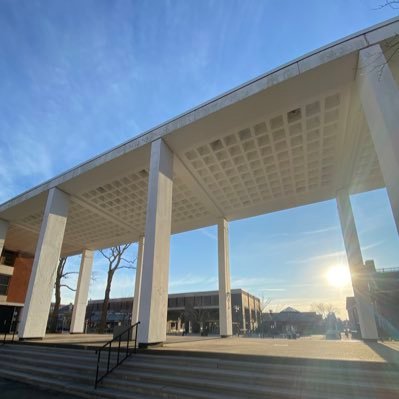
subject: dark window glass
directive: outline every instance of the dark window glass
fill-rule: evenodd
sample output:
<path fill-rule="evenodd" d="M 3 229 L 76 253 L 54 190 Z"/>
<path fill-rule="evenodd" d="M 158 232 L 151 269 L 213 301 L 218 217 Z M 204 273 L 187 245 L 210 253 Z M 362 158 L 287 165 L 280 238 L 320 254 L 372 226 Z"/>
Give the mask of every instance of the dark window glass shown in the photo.
<path fill-rule="evenodd" d="M 184 307 L 184 297 L 178 297 L 177 300 L 177 306 L 180 307 Z"/>
<path fill-rule="evenodd" d="M 8 266 L 14 266 L 15 261 L 17 254 L 14 252 L 9 251 L 5 250 L 2 255 L 1 259 L 1 263 Z"/>
<path fill-rule="evenodd" d="M 202 304 L 202 298 L 204 297 L 199 296 L 197 297 L 195 297 L 194 300 L 194 305 L 197 306 L 201 306 Z"/>
<path fill-rule="evenodd" d="M 0 295 L 7 295 L 10 278 L 10 276 L 2 275 L 0 275 Z"/>
<path fill-rule="evenodd" d="M 194 298 L 192 297 L 188 297 L 186 298 L 185 299 L 185 305 L 190 306 L 194 306 Z"/>
<path fill-rule="evenodd" d="M 211 305 L 214 306 L 218 306 L 219 304 L 219 296 L 217 295 L 213 295 L 211 299 Z"/>
<path fill-rule="evenodd" d="M 211 296 L 207 295 L 209 296 L 204 296 L 203 299 L 203 305 L 206 306 L 210 306 L 211 304 Z"/>

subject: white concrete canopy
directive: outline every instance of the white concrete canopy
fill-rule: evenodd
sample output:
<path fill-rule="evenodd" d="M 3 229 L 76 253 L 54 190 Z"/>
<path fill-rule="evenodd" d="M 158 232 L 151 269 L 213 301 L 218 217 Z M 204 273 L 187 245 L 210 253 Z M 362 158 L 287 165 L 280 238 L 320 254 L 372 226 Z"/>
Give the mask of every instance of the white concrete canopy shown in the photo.
<path fill-rule="evenodd" d="M 72 315 L 70 330 L 71 333 L 83 333 L 85 329 L 84 328 L 85 316 L 91 277 L 94 256 L 94 252 L 89 250 L 85 250 L 82 254 L 80 266 L 79 274 Z"/>
<path fill-rule="evenodd" d="M 5 240 L 7 248 L 34 254 L 48 189 L 56 186 L 71 196 L 71 203 L 61 255 L 79 254 L 85 249 L 96 249 L 138 240 L 145 228 L 148 176 L 151 143 L 161 137 L 175 155 L 172 224 L 172 233 L 180 232 L 217 224 L 221 217 L 230 221 L 333 198 L 338 188 L 348 187 L 351 194 L 385 186 L 377 156 L 357 91 L 356 72 L 360 51 L 378 43 L 387 52 L 385 42 L 399 30 L 399 19 L 393 19 L 331 44 L 280 67 L 133 139 L 83 164 L 0 205 L 0 218 L 11 223 Z M 399 72 L 393 59 L 388 63 L 396 80 Z"/>
<path fill-rule="evenodd" d="M 61 251 L 62 256 L 77 254 L 86 249 L 95 250 L 138 240 L 146 230 L 146 244 L 144 252 L 142 299 L 153 300 L 153 291 L 145 285 L 156 287 L 153 270 L 145 270 L 149 263 L 162 273 L 163 285 L 169 264 L 163 254 L 161 264 L 154 255 L 158 244 L 169 248 L 166 230 L 176 233 L 218 224 L 221 219 L 229 221 L 335 198 L 337 191 L 344 187 L 352 194 L 387 186 L 394 214 L 398 225 L 398 150 L 397 111 L 398 91 L 394 82 L 399 82 L 399 57 L 389 57 L 389 41 L 399 30 L 399 18 L 395 18 L 352 35 L 292 61 L 185 113 L 0 205 L 0 219 L 9 222 L 5 243 L 8 249 L 34 254 L 39 237 L 49 190 L 56 188 L 69 195 L 70 204 Z M 153 186 L 162 176 L 159 168 L 157 177 L 150 177 L 154 157 L 150 155 L 158 145 L 160 152 L 173 154 L 173 172 L 167 166 L 168 185 L 164 202 L 171 201 L 171 216 L 167 216 L 162 238 L 157 237 L 159 199 Z M 375 74 L 358 74 L 358 62 L 361 66 L 370 48 L 382 51 L 388 61 L 379 86 Z M 144 342 L 155 342 L 162 334 L 150 338 L 148 330 Z M 140 320 L 148 309 L 140 302 Z M 152 321 L 147 318 L 141 331 L 147 330 Z M 391 146 L 390 155 L 385 157 L 386 146 Z M 374 121 L 367 117 L 371 114 L 379 116 Z M 161 308 L 166 306 L 160 298 Z"/>

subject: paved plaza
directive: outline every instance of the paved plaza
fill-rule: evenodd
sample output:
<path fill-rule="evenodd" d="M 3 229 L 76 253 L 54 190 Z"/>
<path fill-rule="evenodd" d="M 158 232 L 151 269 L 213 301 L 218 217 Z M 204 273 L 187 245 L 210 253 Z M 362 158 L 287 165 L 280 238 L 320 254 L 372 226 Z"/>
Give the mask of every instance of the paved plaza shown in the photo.
<path fill-rule="evenodd" d="M 338 360 L 380 362 L 394 363 L 399 364 L 399 342 L 378 342 L 366 343 L 362 341 L 354 340 L 329 341 L 320 336 L 315 336 L 311 337 L 306 337 L 295 340 L 281 339 L 271 339 L 234 337 L 227 339 L 211 338 L 205 339 L 190 337 L 177 337 L 169 338 L 165 345 L 160 350 L 168 351 L 172 350 L 181 351 L 200 352 L 223 353 L 275 357 L 304 358 Z"/>
<path fill-rule="evenodd" d="M 376 342 L 366 343 L 362 341 L 346 339 L 338 341 L 325 340 L 323 336 L 317 336 L 303 337 L 296 340 L 263 338 L 232 337 L 223 339 L 216 336 L 202 337 L 195 335 L 187 336 L 168 336 L 165 344 L 161 347 L 156 347 L 152 350 L 161 351 L 177 351 L 203 354 L 208 353 L 218 353 L 236 355 L 314 359 L 335 360 L 361 361 L 399 364 L 399 342 Z M 49 334 L 42 340 L 32 340 L 31 343 L 61 347 L 76 346 L 80 347 L 93 348 L 99 347 L 112 338 L 109 334 Z"/>

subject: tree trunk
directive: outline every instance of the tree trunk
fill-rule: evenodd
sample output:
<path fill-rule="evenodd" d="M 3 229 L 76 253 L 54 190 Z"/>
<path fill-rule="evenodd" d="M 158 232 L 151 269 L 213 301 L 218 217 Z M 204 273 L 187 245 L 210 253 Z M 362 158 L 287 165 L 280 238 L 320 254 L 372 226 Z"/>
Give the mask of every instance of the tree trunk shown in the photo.
<path fill-rule="evenodd" d="M 111 286 L 114 272 L 112 271 L 114 270 L 109 270 L 108 273 L 107 282 L 104 299 L 102 306 L 101 316 L 99 326 L 99 333 L 104 333 L 106 327 L 107 319 L 108 308 L 110 296 Z"/>
<path fill-rule="evenodd" d="M 56 333 L 57 329 L 58 319 L 60 306 L 61 304 L 61 281 L 63 274 L 63 272 L 66 261 L 67 258 L 60 258 L 57 270 L 55 286 L 55 303 L 53 311 L 51 316 L 50 331 L 52 333 Z"/>

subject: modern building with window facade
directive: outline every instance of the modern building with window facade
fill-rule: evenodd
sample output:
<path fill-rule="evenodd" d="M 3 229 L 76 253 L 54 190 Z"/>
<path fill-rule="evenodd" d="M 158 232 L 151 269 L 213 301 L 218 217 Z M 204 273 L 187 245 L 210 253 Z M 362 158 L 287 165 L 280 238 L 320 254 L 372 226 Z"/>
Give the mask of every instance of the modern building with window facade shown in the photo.
<path fill-rule="evenodd" d="M 363 277 L 367 284 L 374 310 L 378 333 L 381 338 L 390 338 L 399 339 L 399 268 L 381 269 L 376 269 L 374 261 L 369 260 L 365 262 L 365 268 Z M 360 328 L 359 316 L 356 302 L 354 297 L 348 297 L 346 301 L 346 306 L 349 318 L 350 328 L 359 332 Z"/>
<path fill-rule="evenodd" d="M 219 319 L 219 300 L 218 291 L 207 291 L 205 292 L 193 292 L 187 293 L 169 294 L 168 299 L 167 325 L 166 329 L 167 333 L 211 333 L 220 334 Z M 232 328 L 233 332 L 243 334 L 247 332 L 254 331 L 258 329 L 260 321 L 260 315 L 261 311 L 259 298 L 241 289 L 231 289 L 232 315 Z M 110 331 L 116 325 L 129 323 L 131 320 L 134 298 L 116 298 L 110 300 L 108 308 L 107 323 Z M 89 300 L 86 312 L 86 321 L 89 330 L 95 331 L 100 318 L 103 300 Z"/>

